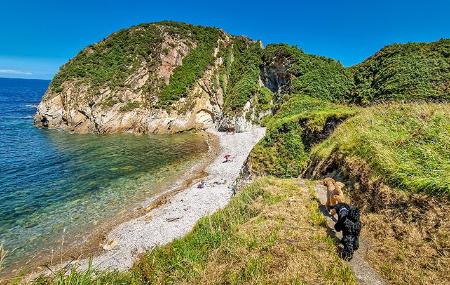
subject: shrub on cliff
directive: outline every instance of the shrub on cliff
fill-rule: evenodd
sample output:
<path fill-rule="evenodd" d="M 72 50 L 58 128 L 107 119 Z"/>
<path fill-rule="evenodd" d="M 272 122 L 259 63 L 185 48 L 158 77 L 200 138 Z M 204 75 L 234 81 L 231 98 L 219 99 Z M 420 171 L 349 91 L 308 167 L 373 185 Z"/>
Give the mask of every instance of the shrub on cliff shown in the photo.
<path fill-rule="evenodd" d="M 188 27 L 191 38 L 198 44 L 183 60 L 182 64 L 175 69 L 171 77 L 168 85 L 164 87 L 159 97 L 158 106 L 162 107 L 166 107 L 186 95 L 189 90 L 198 78 L 200 78 L 206 69 L 214 61 L 213 53 L 218 41 L 220 33 L 218 29 L 196 26 L 190 26 Z M 171 25 L 186 32 L 185 24 L 177 23 L 172 23 Z"/>

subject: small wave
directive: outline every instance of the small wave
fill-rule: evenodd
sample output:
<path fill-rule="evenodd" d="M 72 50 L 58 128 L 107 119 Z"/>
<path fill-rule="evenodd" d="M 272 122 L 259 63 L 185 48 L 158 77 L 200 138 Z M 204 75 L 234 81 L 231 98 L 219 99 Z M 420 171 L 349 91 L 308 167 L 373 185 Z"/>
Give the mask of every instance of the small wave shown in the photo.
<path fill-rule="evenodd" d="M 26 107 L 33 108 L 37 108 L 38 105 L 36 104 L 25 104 Z"/>

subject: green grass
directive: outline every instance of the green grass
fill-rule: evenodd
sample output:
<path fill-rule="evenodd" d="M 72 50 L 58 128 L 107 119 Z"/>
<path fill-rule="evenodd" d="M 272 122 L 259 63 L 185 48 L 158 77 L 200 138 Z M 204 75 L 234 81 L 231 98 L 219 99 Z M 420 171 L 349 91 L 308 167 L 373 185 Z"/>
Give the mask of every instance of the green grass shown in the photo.
<path fill-rule="evenodd" d="M 144 255 L 135 265 L 131 271 L 126 273 L 108 272 L 96 272 L 91 269 L 85 272 L 70 271 L 66 276 L 62 271 L 51 277 L 40 277 L 34 284 L 204 284 L 356 284 L 356 279 L 347 265 L 336 255 L 336 246 L 332 239 L 328 238 L 323 216 L 320 214 L 314 193 L 305 188 L 300 188 L 295 180 L 283 180 L 272 178 L 263 178 L 246 187 L 234 197 L 226 207 L 212 215 L 201 219 L 190 234 L 167 245 L 158 247 Z"/>
<path fill-rule="evenodd" d="M 356 87 L 351 98 L 353 102 L 365 104 L 372 102 L 387 101 L 395 100 L 400 101 L 434 100 L 445 101 L 450 100 L 450 39 L 444 39 L 439 41 L 430 43 L 418 43 L 396 44 L 385 47 L 374 55 L 363 62 L 351 68 L 354 73 L 355 83 Z"/>
<path fill-rule="evenodd" d="M 267 127 L 267 132 L 265 136 L 254 148 L 250 154 L 250 161 L 253 172 L 258 175 L 274 175 L 280 177 L 297 177 L 306 166 L 309 160 L 309 150 L 311 145 L 318 142 L 316 138 L 317 134 L 323 132 L 326 125 L 329 121 L 343 120 L 355 114 L 359 110 L 355 107 L 349 107 L 345 105 L 341 105 L 303 95 L 290 95 L 288 100 L 280 106 L 276 114 L 264 120 Z"/>
<path fill-rule="evenodd" d="M 86 271 L 77 271 L 77 267 L 73 267 L 69 272 L 64 271 L 64 270 L 56 272 L 51 276 L 41 276 L 34 280 L 31 284 L 38 285 L 102 285 L 100 284 L 109 285 L 134 285 L 141 284 L 138 278 L 137 278 L 128 272 L 124 273 L 116 272 L 108 272 L 104 271 L 102 272 L 94 270 L 91 263 Z M 21 280 L 16 280 L 17 284 L 22 284 Z"/>
<path fill-rule="evenodd" d="M 347 158 L 356 158 L 368 165 L 373 172 L 373 175 L 393 187 L 413 192 L 423 192 L 434 195 L 445 195 L 450 196 L 450 104 L 415 103 L 407 104 L 395 103 L 379 105 L 365 109 L 361 113 L 345 122 L 325 141 L 313 148 L 312 155 L 321 160 L 328 158 L 334 153 L 342 154 Z"/>

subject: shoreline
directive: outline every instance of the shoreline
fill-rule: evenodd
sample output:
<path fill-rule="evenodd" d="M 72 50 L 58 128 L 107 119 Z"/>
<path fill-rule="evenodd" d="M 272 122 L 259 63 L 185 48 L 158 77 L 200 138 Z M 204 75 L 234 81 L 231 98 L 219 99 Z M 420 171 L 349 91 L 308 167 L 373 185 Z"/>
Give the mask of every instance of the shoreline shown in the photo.
<path fill-rule="evenodd" d="M 89 262 L 88 256 L 92 256 L 92 264 L 95 269 L 102 270 L 118 270 L 122 271 L 130 269 L 136 260 L 141 254 L 155 246 L 165 244 L 188 233 L 200 218 L 210 214 L 224 207 L 233 195 L 233 187 L 248 156 L 254 145 L 264 136 L 265 130 L 259 127 L 243 133 L 230 134 L 209 130 L 205 131 L 206 138 L 208 145 L 208 153 L 181 178 L 177 180 L 166 190 L 142 202 L 140 207 L 123 216 L 120 221 L 102 230 L 102 234 L 90 235 L 80 248 L 66 254 L 65 262 L 49 266 L 48 264 L 39 268 L 25 278 L 29 280 L 41 275 L 47 275 L 64 268 L 68 269 L 75 267 L 81 270 L 87 269 Z M 232 161 L 223 164 L 223 156 L 228 153 L 232 155 Z M 200 188 L 197 186 L 203 181 L 204 187 Z M 75 256 L 74 252 L 79 252 Z"/>
<path fill-rule="evenodd" d="M 82 239 L 74 240 L 70 241 L 66 240 L 61 252 L 61 243 L 55 244 L 54 249 L 45 249 L 38 252 L 28 260 L 3 269 L 0 276 L 0 285 L 18 276 L 25 276 L 25 279 L 33 279 L 44 272 L 48 273 L 66 267 L 74 262 L 90 257 L 98 255 L 103 251 L 102 245 L 104 244 L 107 235 L 116 227 L 133 219 L 141 216 L 151 209 L 146 209 L 149 207 L 156 208 L 171 196 L 190 186 L 195 181 L 202 178 L 206 175 L 205 170 L 212 161 L 216 158 L 220 151 L 220 143 L 218 139 L 214 134 L 204 131 L 199 131 L 199 135 L 203 136 L 207 145 L 207 149 L 196 162 L 185 171 L 181 178 L 171 179 L 157 186 L 161 190 L 156 195 L 145 198 L 127 210 L 120 211 L 106 220 L 94 226 L 94 230 L 86 231 Z M 58 239 L 63 240 L 65 235 L 61 235 Z"/>

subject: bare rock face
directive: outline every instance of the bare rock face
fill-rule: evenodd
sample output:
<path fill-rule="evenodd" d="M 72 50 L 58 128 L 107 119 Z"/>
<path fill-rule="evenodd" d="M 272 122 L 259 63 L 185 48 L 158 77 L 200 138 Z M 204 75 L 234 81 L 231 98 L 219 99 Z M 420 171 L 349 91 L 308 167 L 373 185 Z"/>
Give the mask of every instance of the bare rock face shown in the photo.
<path fill-rule="evenodd" d="M 269 63 L 262 66 L 261 75 L 263 84 L 273 92 L 276 93 L 289 93 L 290 91 L 291 76 L 289 72 L 289 69 L 292 63 L 291 59 L 283 57 L 274 57 Z"/>
<path fill-rule="evenodd" d="M 133 27 L 113 34 L 104 40 L 87 48 L 63 66 L 55 77 L 38 107 L 34 119 L 37 126 L 49 128 L 57 128 L 79 133 L 116 133 L 121 132 L 144 133 L 174 133 L 189 130 L 216 127 L 224 120 L 223 108 L 225 93 L 224 83 L 230 75 L 225 73 L 226 67 L 225 60 L 234 57 L 228 56 L 233 45 L 233 37 L 218 29 L 194 26 L 170 21 Z M 250 125 L 243 115 L 233 115 L 231 119 L 236 126 L 237 131 L 246 130 Z"/>

